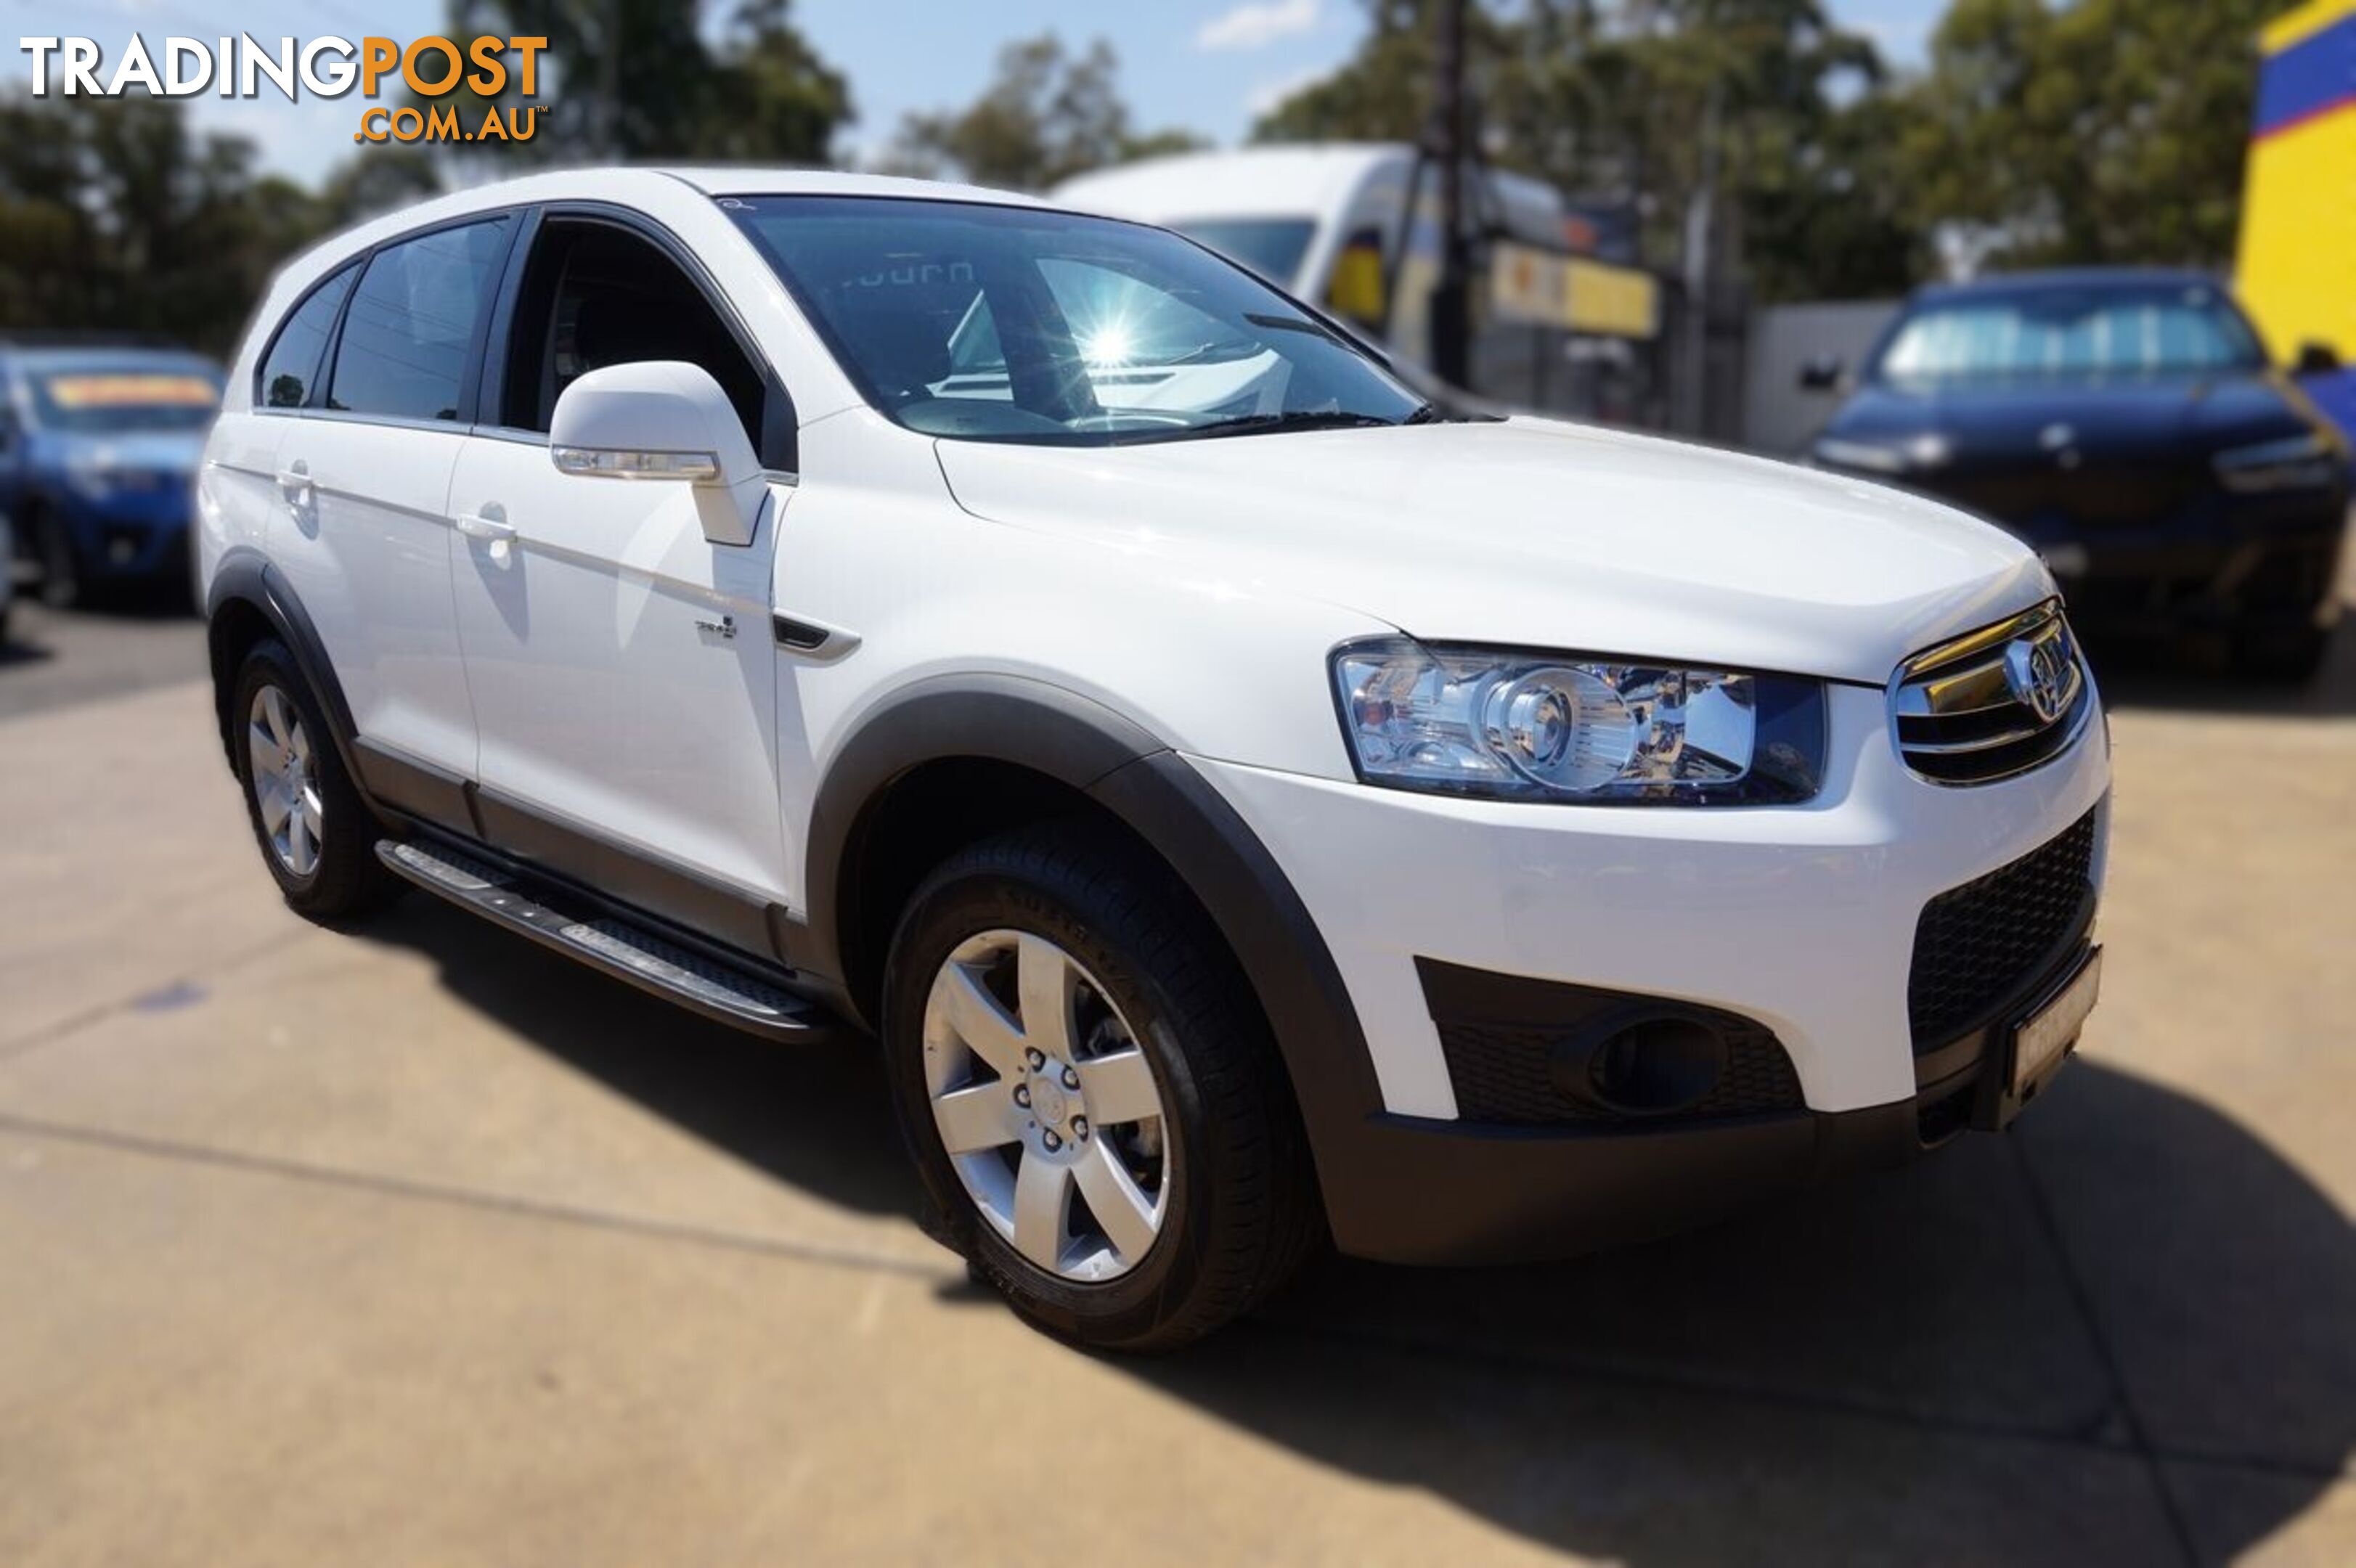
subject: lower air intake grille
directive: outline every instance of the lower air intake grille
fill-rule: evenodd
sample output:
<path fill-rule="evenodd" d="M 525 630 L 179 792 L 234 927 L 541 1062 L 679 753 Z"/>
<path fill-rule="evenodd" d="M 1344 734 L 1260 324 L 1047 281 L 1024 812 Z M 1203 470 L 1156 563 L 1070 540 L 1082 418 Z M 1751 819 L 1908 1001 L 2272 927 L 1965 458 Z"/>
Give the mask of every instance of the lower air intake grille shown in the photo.
<path fill-rule="evenodd" d="M 1552 1063 L 1566 1031 L 1547 1027 L 1478 1022 L 1440 1022 L 1438 1029 L 1462 1119 L 1494 1124 L 1627 1123 L 1631 1118 L 1604 1105 L 1567 1095 L 1558 1084 Z M 1709 1119 L 1797 1110 L 1804 1104 L 1799 1083 L 1786 1053 L 1767 1029 L 1752 1026 L 1728 1031 L 1726 1064 L 1716 1086 L 1695 1104 L 1674 1114 L 1676 1120 Z"/>
<path fill-rule="evenodd" d="M 1983 1025 L 2019 987 L 2049 967 L 2063 948 L 2082 936 L 2094 911 L 2093 867 L 2096 815 L 2091 810 L 2062 834 L 2012 863 L 1930 900 L 1918 922 L 1909 980 L 1909 1018 L 1917 1054 L 1945 1044 L 1965 1030 Z"/>

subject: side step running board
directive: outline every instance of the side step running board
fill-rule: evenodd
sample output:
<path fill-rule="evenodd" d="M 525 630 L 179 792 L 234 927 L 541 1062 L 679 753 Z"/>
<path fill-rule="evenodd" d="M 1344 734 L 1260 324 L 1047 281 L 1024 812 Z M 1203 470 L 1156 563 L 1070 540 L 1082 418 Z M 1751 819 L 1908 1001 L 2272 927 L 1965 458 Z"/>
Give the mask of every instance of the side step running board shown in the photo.
<path fill-rule="evenodd" d="M 440 846 L 385 838 L 377 844 L 378 858 L 393 872 L 428 891 L 597 969 L 714 1019 L 770 1038 L 800 1041 L 817 1039 L 827 1031 L 827 1017 L 818 1006 L 741 970 L 706 957 L 617 917 L 571 910 L 563 891 L 532 884 L 520 873 Z"/>

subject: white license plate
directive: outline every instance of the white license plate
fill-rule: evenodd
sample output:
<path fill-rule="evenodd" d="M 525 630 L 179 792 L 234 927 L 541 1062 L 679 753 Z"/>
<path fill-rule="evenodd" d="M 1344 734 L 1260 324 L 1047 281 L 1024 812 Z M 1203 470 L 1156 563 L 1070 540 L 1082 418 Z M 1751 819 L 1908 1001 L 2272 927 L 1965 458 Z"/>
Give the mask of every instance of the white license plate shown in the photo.
<path fill-rule="evenodd" d="M 2019 1025 L 2015 1031 L 2010 1091 L 2016 1095 L 2046 1076 L 2080 1034 L 2097 1000 L 2103 954 L 2096 948 L 2069 983 L 2040 1009 Z"/>

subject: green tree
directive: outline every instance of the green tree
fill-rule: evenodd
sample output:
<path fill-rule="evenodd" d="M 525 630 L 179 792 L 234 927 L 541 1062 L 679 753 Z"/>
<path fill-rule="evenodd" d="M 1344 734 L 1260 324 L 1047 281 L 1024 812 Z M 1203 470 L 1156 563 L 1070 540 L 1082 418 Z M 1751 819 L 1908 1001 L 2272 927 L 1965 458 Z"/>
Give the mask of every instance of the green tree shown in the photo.
<path fill-rule="evenodd" d="M 315 197 L 281 177 L 258 175 L 256 148 L 241 136 L 192 133 L 178 102 L 137 95 L 113 99 L 61 96 L 0 100 L 0 328 L 152 333 L 219 354 L 229 348 L 273 271 L 288 254 L 334 229 L 436 188 L 431 174 L 415 156 L 357 155 Z"/>
<path fill-rule="evenodd" d="M 1182 129 L 1137 133 L 1118 89 L 1118 59 L 1109 45 L 1099 39 L 1076 58 L 1067 56 L 1059 38 L 1051 34 L 1009 44 L 1000 53 L 995 79 L 976 101 L 961 111 L 906 115 L 885 158 L 895 171 L 934 177 L 952 175 L 980 185 L 1038 191 L 1087 170 L 1151 155 L 1189 150 L 1205 144 Z"/>
<path fill-rule="evenodd" d="M 1745 261 L 1753 290 L 1770 299 L 1901 289 L 1911 280 L 1925 251 L 1900 191 L 1891 135 L 1908 111 L 1883 91 L 1884 69 L 1869 41 L 1832 26 L 1820 0 L 1526 0 L 1522 5 L 1473 5 L 1467 24 L 1468 74 L 1481 145 L 1493 164 L 1543 178 L 1564 191 L 1629 200 L 1644 218 L 1644 257 L 1658 266 L 1682 261 L 1688 210 L 1715 169 L 1719 269 Z M 1255 140 L 1414 140 L 1430 116 L 1436 0 L 1367 0 L 1370 27 L 1357 52 L 1341 69 L 1280 103 L 1254 126 Z"/>
<path fill-rule="evenodd" d="M 835 133 L 854 116 L 848 85 L 790 22 L 788 0 L 739 0 L 714 47 L 706 44 L 700 26 L 702 5 L 676 0 L 453 0 L 447 31 L 455 38 L 492 34 L 546 37 L 532 98 L 522 97 L 519 70 L 511 69 L 504 91 L 487 100 L 464 86 L 437 101 L 456 106 L 462 124 L 473 128 L 487 108 L 538 106 L 541 111 L 536 133 L 528 143 L 469 143 L 467 156 L 536 163 L 596 158 L 617 161 L 680 158 L 821 164 L 828 161 Z"/>
<path fill-rule="evenodd" d="M 1928 70 L 1912 95 L 1918 114 L 1904 138 L 1903 155 L 1921 222 L 1940 226 L 1953 246 L 1999 266 L 2130 261 L 2222 265 L 2232 255 L 2257 65 L 2255 33 L 2282 5 L 2265 0 L 1955 0 L 1933 37 Z"/>
<path fill-rule="evenodd" d="M 1430 122 L 1436 62 L 1434 45 L 1437 6 L 1432 0 L 1361 0 L 1367 16 L 1367 29 L 1353 56 L 1337 69 L 1296 90 L 1260 116 L 1251 131 L 1251 140 L 1267 143 L 1322 141 L 1413 141 Z M 1479 5 L 1468 13 L 1468 51 L 1474 101 L 1492 103 L 1524 73 L 1519 37 Z"/>

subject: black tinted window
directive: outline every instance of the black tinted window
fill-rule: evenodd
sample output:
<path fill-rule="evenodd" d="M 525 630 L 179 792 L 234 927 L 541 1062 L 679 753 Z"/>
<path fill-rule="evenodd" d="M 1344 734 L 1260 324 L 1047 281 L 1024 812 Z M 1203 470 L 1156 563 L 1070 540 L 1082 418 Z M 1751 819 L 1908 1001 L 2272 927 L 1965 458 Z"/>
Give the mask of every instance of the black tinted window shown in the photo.
<path fill-rule="evenodd" d="M 468 352 L 479 315 L 487 307 L 506 240 L 506 219 L 438 231 L 389 247 L 372 258 L 353 295 L 336 355 L 327 406 L 358 412 L 425 420 L 458 419 Z"/>
<path fill-rule="evenodd" d="M 551 219 L 540 231 L 522 281 L 507 362 L 498 422 L 512 429 L 548 432 L 557 398 L 580 375 L 616 365 L 653 360 L 680 360 L 708 370 L 725 391 L 756 449 L 760 446 L 766 390 L 763 379 L 698 286 L 657 246 L 611 224 Z"/>
<path fill-rule="evenodd" d="M 358 272 L 357 267 L 347 267 L 316 287 L 284 320 L 262 366 L 259 392 L 266 407 L 296 408 L 305 405 L 337 312 Z"/>

